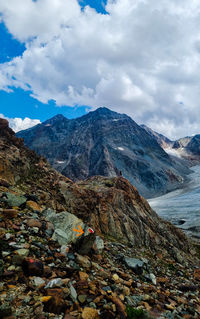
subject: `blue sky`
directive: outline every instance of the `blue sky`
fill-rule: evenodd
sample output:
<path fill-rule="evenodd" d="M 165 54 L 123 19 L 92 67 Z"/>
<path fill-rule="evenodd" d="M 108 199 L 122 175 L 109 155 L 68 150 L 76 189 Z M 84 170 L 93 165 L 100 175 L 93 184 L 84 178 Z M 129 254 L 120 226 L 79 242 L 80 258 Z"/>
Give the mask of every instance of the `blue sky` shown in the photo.
<path fill-rule="evenodd" d="M 60 113 L 69 118 L 75 118 L 84 115 L 90 108 L 87 106 L 80 106 L 70 107 L 66 105 L 61 106 L 57 107 L 55 101 L 51 101 L 47 104 L 42 103 L 36 99 L 30 96 L 32 92 L 26 91 L 20 88 L 11 87 L 13 92 L 7 92 L 0 89 L 0 114 L 2 114 L 8 118 L 23 118 L 27 117 L 31 119 L 38 119 L 42 122 L 49 118 L 50 118 L 59 113 Z M 3 21 L 0 25 L 0 64 L 11 61 L 15 57 L 22 55 L 26 48 L 24 43 L 17 40 L 10 34 L 6 27 Z M 79 2 L 83 10 L 87 4 L 92 8 L 93 8 L 99 13 L 106 14 L 105 8 L 104 6 L 106 2 L 105 0 L 80 0 Z"/>

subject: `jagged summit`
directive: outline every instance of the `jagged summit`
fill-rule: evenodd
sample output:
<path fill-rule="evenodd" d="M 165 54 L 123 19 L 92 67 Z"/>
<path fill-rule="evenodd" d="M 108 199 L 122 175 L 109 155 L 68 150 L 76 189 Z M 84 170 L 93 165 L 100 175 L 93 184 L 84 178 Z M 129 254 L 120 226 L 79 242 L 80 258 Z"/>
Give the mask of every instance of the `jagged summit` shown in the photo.
<path fill-rule="evenodd" d="M 69 120 L 62 114 L 58 114 L 56 115 L 42 123 L 43 124 L 45 124 L 43 125 L 50 123 L 48 124 L 54 123 L 58 121 Z"/>

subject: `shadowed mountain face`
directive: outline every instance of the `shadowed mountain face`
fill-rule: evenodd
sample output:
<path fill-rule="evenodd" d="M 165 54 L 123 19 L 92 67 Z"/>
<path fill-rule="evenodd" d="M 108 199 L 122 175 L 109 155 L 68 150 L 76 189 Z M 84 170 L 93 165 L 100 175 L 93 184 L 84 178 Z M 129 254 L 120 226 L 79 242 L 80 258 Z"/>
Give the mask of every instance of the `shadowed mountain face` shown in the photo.
<path fill-rule="evenodd" d="M 19 132 L 17 136 L 24 138 L 25 144 L 35 151 L 39 154 L 45 156 L 55 169 L 75 181 L 87 178 L 94 175 L 99 175 L 111 177 L 118 176 L 122 172 L 123 176 L 129 180 L 140 191 L 143 196 L 149 197 L 165 193 L 165 192 L 176 188 L 184 180 L 184 175 L 188 173 L 188 169 L 184 166 L 171 159 L 167 153 L 162 149 L 155 139 L 144 129 L 135 123 L 131 118 L 124 114 L 120 114 L 113 112 L 106 108 L 100 108 L 95 111 L 76 119 L 70 120 L 60 114 L 45 122 L 27 130 Z"/>

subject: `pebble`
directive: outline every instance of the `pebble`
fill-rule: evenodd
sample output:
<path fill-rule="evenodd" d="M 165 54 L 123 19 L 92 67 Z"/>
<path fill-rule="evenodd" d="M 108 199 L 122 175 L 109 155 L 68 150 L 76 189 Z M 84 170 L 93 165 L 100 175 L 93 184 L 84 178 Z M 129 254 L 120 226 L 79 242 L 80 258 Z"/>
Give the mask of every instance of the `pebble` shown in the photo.
<path fill-rule="evenodd" d="M 45 281 L 40 277 L 34 277 L 33 280 L 35 286 L 37 287 L 45 284 Z"/>
<path fill-rule="evenodd" d="M 85 307 L 82 313 L 82 318 L 85 319 L 99 319 L 98 311 L 95 309 L 89 307 Z"/>
<path fill-rule="evenodd" d="M 28 250 L 30 249 L 19 249 L 15 251 L 17 252 L 16 253 L 20 256 L 27 257 L 28 256 L 30 251 Z"/>
<path fill-rule="evenodd" d="M 76 301 L 77 299 L 77 293 L 75 289 L 71 283 L 69 284 L 70 294 L 70 295 L 73 301 Z"/>
<path fill-rule="evenodd" d="M 61 278 L 56 278 L 54 279 L 53 279 L 47 283 L 47 286 L 46 284 L 45 289 L 50 288 L 61 287 L 63 284 L 63 282 Z"/>

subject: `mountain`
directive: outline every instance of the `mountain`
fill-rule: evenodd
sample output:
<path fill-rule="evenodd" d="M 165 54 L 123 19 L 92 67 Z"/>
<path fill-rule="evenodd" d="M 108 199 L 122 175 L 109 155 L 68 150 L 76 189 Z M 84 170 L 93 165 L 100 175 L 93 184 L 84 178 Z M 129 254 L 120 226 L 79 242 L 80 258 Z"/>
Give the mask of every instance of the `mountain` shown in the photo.
<path fill-rule="evenodd" d="M 182 165 L 192 167 L 190 166 L 198 165 L 200 161 L 200 135 L 191 136 L 187 136 L 173 141 L 170 140 L 166 137 L 165 136 L 154 131 L 145 125 L 141 125 L 158 143 L 169 156 Z"/>
<path fill-rule="evenodd" d="M 9 129 L 7 120 L 0 119 L 0 288 L 1 292 L 0 307 L 0 318 L 14 318 L 16 313 L 18 318 L 58 318 L 72 319 L 76 318 L 91 319 L 121 319 L 132 318 L 130 313 L 143 315 L 145 319 L 159 317 L 168 318 L 173 315 L 175 304 L 177 314 L 180 318 L 192 312 L 194 318 L 198 318 L 199 296 L 199 261 L 195 253 L 192 241 L 185 234 L 170 223 L 163 220 L 153 211 L 147 202 L 129 182 L 123 177 L 110 178 L 97 176 L 75 183 L 51 168 L 46 160 L 24 146 L 22 140 L 16 137 L 13 131 Z M 83 232 L 80 237 L 76 235 L 80 226 Z"/>
<path fill-rule="evenodd" d="M 46 157 L 50 164 L 56 169 L 64 175 L 75 181 L 85 179 L 91 176 L 97 175 L 106 176 L 119 176 L 121 171 L 124 177 L 128 179 L 140 192 L 143 196 L 148 197 L 159 195 L 176 188 L 183 182 L 185 175 L 189 172 L 188 168 L 172 159 L 169 156 L 160 146 L 154 138 L 144 129 L 138 125 L 127 115 L 114 112 L 106 108 L 100 108 L 95 111 L 89 113 L 79 118 L 70 120 L 61 115 L 55 117 L 27 130 L 17 133 L 17 136 L 23 138 L 26 145 L 41 155 Z"/>
<path fill-rule="evenodd" d="M 156 132 L 147 126 L 143 124 L 140 126 L 145 129 L 157 142 L 163 149 L 167 149 L 166 148 L 174 146 L 172 145 L 175 143 L 163 135 L 159 133 Z"/>

